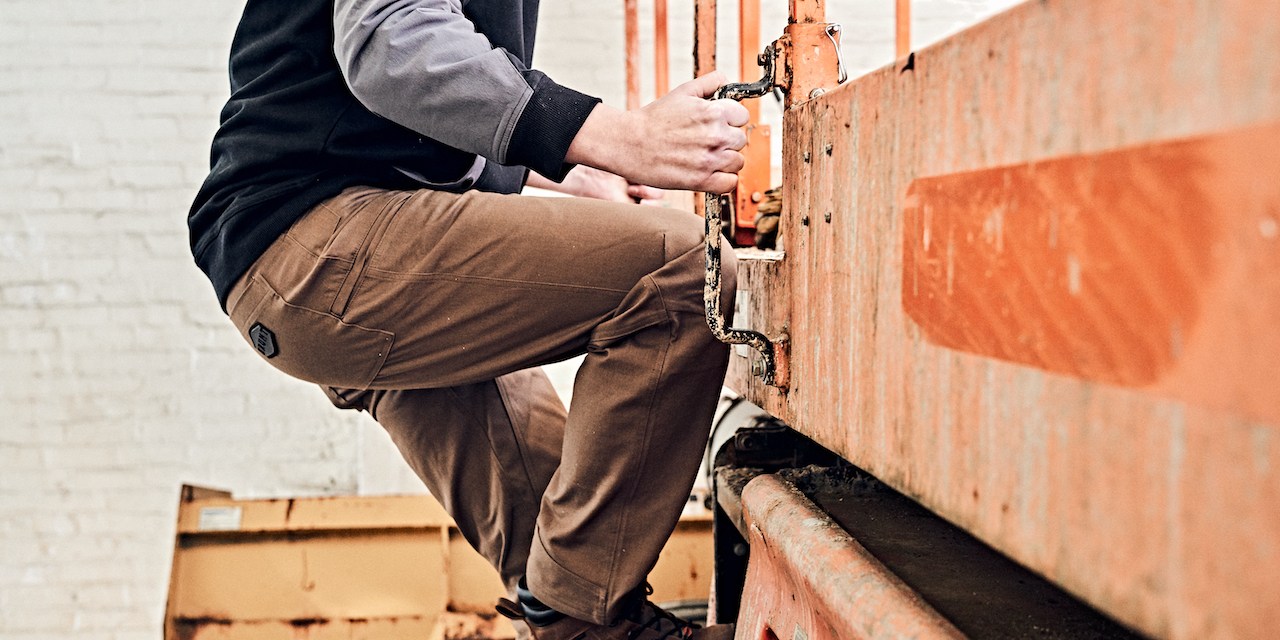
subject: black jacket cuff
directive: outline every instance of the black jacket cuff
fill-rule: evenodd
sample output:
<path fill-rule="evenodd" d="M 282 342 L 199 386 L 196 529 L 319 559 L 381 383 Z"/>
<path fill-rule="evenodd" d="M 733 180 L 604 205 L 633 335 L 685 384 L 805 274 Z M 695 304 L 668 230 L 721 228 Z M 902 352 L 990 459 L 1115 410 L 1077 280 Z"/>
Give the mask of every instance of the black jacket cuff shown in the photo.
<path fill-rule="evenodd" d="M 572 142 L 588 116 L 601 100 L 559 85 L 545 76 L 540 76 L 533 87 L 534 92 L 517 122 L 509 145 L 505 164 L 518 164 L 529 168 L 556 182 L 560 182 L 574 165 L 565 163 L 565 157 Z"/>

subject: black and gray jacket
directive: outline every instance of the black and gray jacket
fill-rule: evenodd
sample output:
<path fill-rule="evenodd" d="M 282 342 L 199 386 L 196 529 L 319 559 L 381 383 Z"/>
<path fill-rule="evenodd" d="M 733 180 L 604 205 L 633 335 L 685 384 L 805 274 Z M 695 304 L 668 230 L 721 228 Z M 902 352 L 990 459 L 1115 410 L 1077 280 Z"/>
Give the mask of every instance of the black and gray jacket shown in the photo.
<path fill-rule="evenodd" d="M 197 265 L 208 275 L 224 308 L 229 290 L 260 254 L 304 212 L 351 185 L 516 192 L 523 186 L 529 168 L 558 181 L 570 167 L 563 161 L 570 143 L 598 100 L 561 86 L 531 67 L 539 0 L 249 0 L 232 44 L 230 63 L 231 94 L 212 145 L 211 170 L 189 213 L 190 241 Z"/>

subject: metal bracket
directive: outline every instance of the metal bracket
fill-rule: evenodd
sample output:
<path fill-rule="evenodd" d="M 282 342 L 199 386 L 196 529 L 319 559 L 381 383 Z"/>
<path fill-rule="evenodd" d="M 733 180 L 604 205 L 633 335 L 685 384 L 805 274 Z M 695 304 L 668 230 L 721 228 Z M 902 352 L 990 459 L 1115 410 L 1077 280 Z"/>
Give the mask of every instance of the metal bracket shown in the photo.
<path fill-rule="evenodd" d="M 705 193 L 705 260 L 706 266 L 704 296 L 707 324 L 716 338 L 728 344 L 742 344 L 750 346 L 760 353 L 761 358 L 759 370 L 752 370 L 759 375 L 767 385 L 779 386 L 777 372 L 777 345 L 763 334 L 755 331 L 727 327 L 721 304 L 721 294 L 723 277 L 721 254 L 722 233 L 721 229 L 723 212 L 726 207 L 731 207 L 726 196 L 712 193 Z M 726 99 L 739 100 L 766 95 L 772 91 L 775 85 L 775 63 L 777 54 L 774 45 L 769 45 L 757 59 L 764 71 L 762 79 L 753 83 L 731 83 L 719 88 L 713 95 L 713 99 Z"/>

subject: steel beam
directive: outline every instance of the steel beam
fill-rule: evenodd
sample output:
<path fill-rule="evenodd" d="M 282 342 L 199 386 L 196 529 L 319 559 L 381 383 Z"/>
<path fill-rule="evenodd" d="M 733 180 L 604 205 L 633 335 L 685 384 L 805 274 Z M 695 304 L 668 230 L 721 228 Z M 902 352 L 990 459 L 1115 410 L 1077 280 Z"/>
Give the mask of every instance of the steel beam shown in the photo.
<path fill-rule="evenodd" d="M 738 638 L 806 638 L 810 640 L 848 640 L 877 638 L 958 639 L 963 635 L 793 486 L 774 475 L 762 475 L 750 481 L 742 491 L 742 506 L 751 552 L 746 581 L 751 587 L 744 592 L 737 632 Z"/>

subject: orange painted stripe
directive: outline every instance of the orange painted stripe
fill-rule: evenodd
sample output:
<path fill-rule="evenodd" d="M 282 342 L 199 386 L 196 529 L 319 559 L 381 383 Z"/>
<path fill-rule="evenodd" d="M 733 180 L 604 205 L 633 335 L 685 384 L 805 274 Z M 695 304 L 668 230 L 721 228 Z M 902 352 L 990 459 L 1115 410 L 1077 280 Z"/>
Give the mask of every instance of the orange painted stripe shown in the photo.
<path fill-rule="evenodd" d="M 908 186 L 904 201 L 903 306 L 930 343 L 1098 382 L 1143 389 L 1280 424 L 1280 124 L 1108 152 L 915 180 Z"/>

